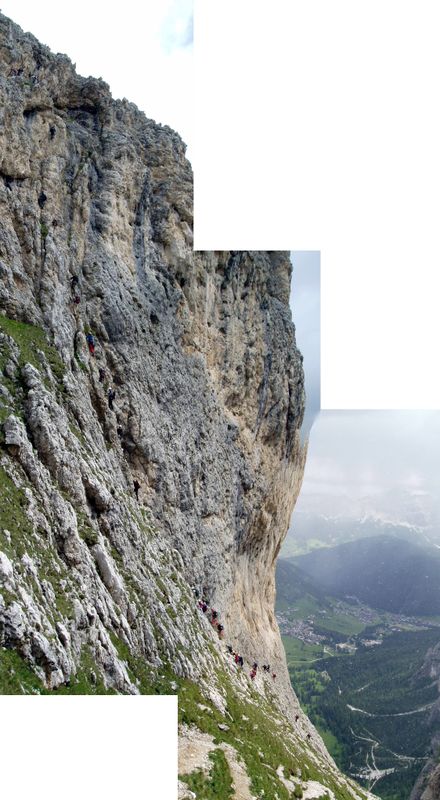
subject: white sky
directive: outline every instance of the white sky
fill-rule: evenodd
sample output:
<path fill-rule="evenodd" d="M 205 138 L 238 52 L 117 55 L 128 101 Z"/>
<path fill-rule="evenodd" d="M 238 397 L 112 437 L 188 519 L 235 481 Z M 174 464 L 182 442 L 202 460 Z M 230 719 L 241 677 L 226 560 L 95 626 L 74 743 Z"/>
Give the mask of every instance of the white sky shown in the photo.
<path fill-rule="evenodd" d="M 322 411 L 312 429 L 307 468 L 307 479 L 303 487 L 306 492 L 370 494 L 399 487 L 411 491 L 426 491 L 437 493 L 440 482 L 440 411 L 386 411 Z"/>
<path fill-rule="evenodd" d="M 440 518 L 440 411 L 390 410 L 325 410 L 320 412 L 320 253 L 316 251 L 296 251 L 291 253 L 293 268 L 291 302 L 297 342 L 304 357 L 306 396 L 305 437 L 310 436 L 304 479 L 297 510 L 313 510 L 318 513 L 338 513 L 343 509 L 345 513 L 373 512 L 385 508 L 393 517 L 406 521 L 405 514 L 413 508 L 404 501 L 405 494 L 421 497 L 434 522 Z"/>
<path fill-rule="evenodd" d="M 307 439 L 311 427 L 320 409 L 320 251 L 296 251 L 291 253 L 291 259 L 293 266 L 290 301 L 296 332 L 296 341 L 304 359 L 303 363 L 305 375 L 306 411 L 302 428 L 302 437 Z"/>
<path fill-rule="evenodd" d="M 30 32 L 53 51 L 67 54 L 81 75 L 100 77 L 108 83 L 115 98 L 126 98 L 137 105 L 149 118 L 175 128 L 189 147 L 193 139 L 192 0 L 145 0 L 141 3 L 127 0 L 123 3 L 76 0 L 70 4 L 49 0 L 0 0 L 1 11 L 24 29 Z"/>

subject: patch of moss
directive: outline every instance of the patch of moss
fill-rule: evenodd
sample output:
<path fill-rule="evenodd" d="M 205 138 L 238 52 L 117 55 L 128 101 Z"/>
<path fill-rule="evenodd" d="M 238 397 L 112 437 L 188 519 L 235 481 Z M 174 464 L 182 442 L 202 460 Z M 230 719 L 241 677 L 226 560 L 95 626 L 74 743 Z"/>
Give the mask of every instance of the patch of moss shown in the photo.
<path fill-rule="evenodd" d="M 75 355 L 75 359 L 78 365 L 82 371 L 87 372 L 88 372 L 87 366 L 85 364 L 79 357 L 78 355 Z"/>
<path fill-rule="evenodd" d="M 40 530 L 36 536 L 33 531 L 33 526 L 26 513 L 28 500 L 22 487 L 17 488 L 3 467 L 0 467 L 0 548 L 16 562 L 26 553 L 36 560 L 39 577 L 49 582 L 54 590 L 56 607 L 59 613 L 58 617 L 71 617 L 73 612 L 71 602 L 61 582 L 64 574 L 67 578 L 66 567 L 49 543 L 42 538 L 46 534 Z M 35 582 L 33 588 L 37 593 L 41 591 L 40 587 Z M 10 537 L 5 534 L 4 530 L 9 531 Z"/>
<path fill-rule="evenodd" d="M 49 232 L 48 226 L 43 222 L 41 222 L 40 225 L 40 231 L 42 239 L 44 240 L 46 239 Z"/>
<path fill-rule="evenodd" d="M 10 406 L 0 405 L 0 423 L 3 423 L 12 412 L 13 410 Z M 3 439 L 4 442 L 4 435 L 2 431 Z"/>
<path fill-rule="evenodd" d="M 213 765 L 211 768 L 208 777 L 201 769 L 189 775 L 181 775 L 180 778 L 197 797 L 201 800 L 228 800 L 233 797 L 233 785 L 232 778 L 228 763 L 224 752 L 220 749 L 216 749 L 208 755 Z"/>
<path fill-rule="evenodd" d="M 9 605 L 10 605 L 17 599 L 15 595 L 4 587 L 3 585 L 0 590 L 0 596 L 3 600 L 7 609 Z"/>
<path fill-rule="evenodd" d="M 0 371 L 2 374 L 10 357 L 10 347 L 7 340 L 0 342 Z"/>
<path fill-rule="evenodd" d="M 78 528 L 79 535 L 87 545 L 89 547 L 91 547 L 98 543 L 98 535 L 96 531 L 92 527 L 88 526 L 84 526 Z"/>
<path fill-rule="evenodd" d="M 43 353 L 47 361 L 56 380 L 60 383 L 64 376 L 65 370 L 64 365 L 57 352 L 54 346 L 49 344 L 45 333 L 42 328 L 0 315 L 0 329 L 14 340 L 18 346 L 20 351 L 19 358 L 19 366 L 23 366 L 26 363 L 31 363 L 36 369 L 40 370 L 42 366 L 42 362 L 41 353 Z"/>
<path fill-rule="evenodd" d="M 32 525 L 25 512 L 28 502 L 25 494 L 23 488 L 17 488 L 3 467 L 0 467 L 0 531 L 2 547 L 9 556 L 15 554 L 21 557 L 26 551 L 26 540 L 32 533 Z M 11 534 L 11 539 L 10 544 L 3 531 L 6 528 Z"/>
<path fill-rule="evenodd" d="M 143 658 L 132 653 L 129 648 L 114 632 L 110 632 L 110 637 L 118 653 L 119 658 L 125 663 L 131 680 L 136 684 L 141 694 L 166 694 L 171 692 L 163 690 L 165 687 L 163 682 L 157 677 L 152 669 Z"/>
<path fill-rule="evenodd" d="M 82 512 L 77 510 L 76 513 L 77 516 L 78 532 L 80 536 L 86 544 L 90 547 L 98 543 L 98 532 L 91 526 L 89 521 L 86 515 Z"/>
<path fill-rule="evenodd" d="M 76 426 L 72 424 L 69 424 L 69 427 L 74 436 L 78 439 L 80 443 L 84 446 L 86 445 L 86 441 L 84 436 L 81 430 Z"/>
<path fill-rule="evenodd" d="M 107 688 L 104 683 L 89 647 L 85 646 L 81 653 L 80 665 L 76 674 L 72 676 L 69 682 L 54 689 L 47 689 L 44 684 L 29 665 L 16 650 L 0 648 L 0 694 L 7 694 L 78 695 L 113 695 L 118 693 L 114 690 Z"/>
<path fill-rule="evenodd" d="M 167 614 L 173 622 L 177 622 L 178 616 L 176 612 L 172 606 L 168 605 L 165 608 Z"/>
<path fill-rule="evenodd" d="M 14 650 L 0 648 L 0 695 L 6 695 L 29 694 L 43 693 L 45 688 L 42 682 L 20 655 Z"/>
<path fill-rule="evenodd" d="M 68 684 L 65 684 L 51 691 L 46 690 L 44 693 L 68 695 L 113 695 L 118 693 L 113 689 L 107 688 L 104 683 L 89 646 L 84 646 L 81 653 L 81 658 L 79 668 L 76 674 L 72 676 Z"/>

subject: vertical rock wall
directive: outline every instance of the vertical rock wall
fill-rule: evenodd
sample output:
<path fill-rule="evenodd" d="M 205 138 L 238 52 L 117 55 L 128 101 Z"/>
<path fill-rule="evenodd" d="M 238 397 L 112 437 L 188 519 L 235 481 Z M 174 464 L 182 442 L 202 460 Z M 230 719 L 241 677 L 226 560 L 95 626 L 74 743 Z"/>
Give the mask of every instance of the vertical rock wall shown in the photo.
<path fill-rule="evenodd" d="M 312 761 L 346 787 L 292 693 L 274 613 L 274 566 L 301 482 L 305 456 L 298 437 L 304 410 L 302 357 L 297 350 L 289 306 L 291 267 L 287 252 L 194 252 L 192 237 L 192 176 L 181 139 L 172 131 L 149 120 L 128 101 L 114 101 L 103 81 L 78 77 L 66 56 L 56 56 L 0 15 L 0 492 L 0 640 L 5 658 L 20 658 L 21 682 L 17 683 L 17 663 L 7 677 L 13 690 L 68 690 L 133 692 L 177 690 L 176 680 L 192 679 L 212 698 L 211 714 L 226 714 L 227 689 L 218 682 L 220 672 L 244 699 L 255 691 L 289 715 L 298 714 L 302 755 L 307 731 L 313 744 Z M 247 669 L 239 675 L 224 646 L 197 607 L 194 590 L 204 587 L 219 613 L 228 643 L 243 654 L 246 664 L 270 662 L 278 681 L 259 673 L 251 688 Z M 90 352 L 86 338 L 94 336 L 95 353 Z M 139 482 L 139 503 L 134 496 L 133 482 Z M 112 408 L 108 398 L 109 388 L 116 393 Z"/>

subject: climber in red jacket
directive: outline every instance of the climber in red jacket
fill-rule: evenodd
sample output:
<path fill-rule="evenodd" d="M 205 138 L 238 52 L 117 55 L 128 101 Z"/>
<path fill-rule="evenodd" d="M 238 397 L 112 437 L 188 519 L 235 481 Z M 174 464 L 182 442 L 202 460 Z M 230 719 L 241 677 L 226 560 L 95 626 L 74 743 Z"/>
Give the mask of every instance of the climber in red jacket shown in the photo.
<path fill-rule="evenodd" d="M 86 337 L 90 353 L 93 357 L 95 354 L 95 347 L 94 338 L 92 334 L 88 333 Z"/>

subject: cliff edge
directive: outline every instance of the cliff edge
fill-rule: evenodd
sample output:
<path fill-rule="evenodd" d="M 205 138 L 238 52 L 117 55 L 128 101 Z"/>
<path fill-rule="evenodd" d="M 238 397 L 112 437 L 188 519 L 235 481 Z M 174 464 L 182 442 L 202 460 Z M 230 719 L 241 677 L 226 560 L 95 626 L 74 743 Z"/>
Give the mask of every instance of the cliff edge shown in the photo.
<path fill-rule="evenodd" d="M 219 797 L 301 797 L 359 798 L 367 795 L 339 773 L 292 692 L 274 612 L 274 566 L 301 483 L 305 454 L 298 437 L 304 409 L 303 371 L 289 308 L 291 264 L 285 252 L 194 252 L 192 248 L 192 176 L 179 135 L 149 120 L 127 100 L 115 101 L 103 81 L 78 76 L 67 56 L 55 55 L 0 14 L 0 646 L 0 693 L 118 693 L 179 692 L 181 797 L 204 797 L 212 783 Z M 244 659 L 241 668 L 230 650 Z"/>

